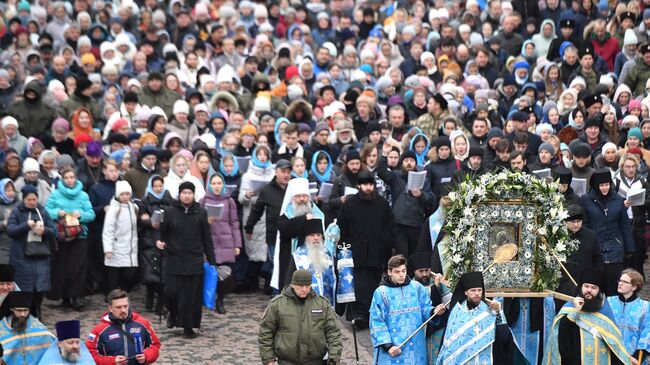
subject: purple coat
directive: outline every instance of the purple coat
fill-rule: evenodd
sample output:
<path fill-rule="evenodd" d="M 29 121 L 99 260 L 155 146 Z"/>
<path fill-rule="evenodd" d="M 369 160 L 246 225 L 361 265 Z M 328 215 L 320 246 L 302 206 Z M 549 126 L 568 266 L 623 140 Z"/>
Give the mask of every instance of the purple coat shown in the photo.
<path fill-rule="evenodd" d="M 237 213 L 237 208 L 233 199 L 229 197 L 218 196 L 209 191 L 199 202 L 204 209 L 206 204 L 216 205 L 223 204 L 224 208 L 221 218 L 217 218 L 215 222 L 210 224 L 210 228 L 215 256 L 217 264 L 230 263 L 235 263 L 235 248 L 242 248 L 242 240 Z"/>

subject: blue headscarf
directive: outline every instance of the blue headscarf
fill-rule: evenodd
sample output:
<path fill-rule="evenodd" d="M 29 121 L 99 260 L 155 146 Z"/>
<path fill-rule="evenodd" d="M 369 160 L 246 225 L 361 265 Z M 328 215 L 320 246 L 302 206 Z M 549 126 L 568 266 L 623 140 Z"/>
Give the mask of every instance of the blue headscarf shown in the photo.
<path fill-rule="evenodd" d="M 163 182 L 165 181 L 164 180 L 160 175 L 156 174 L 151 176 L 148 180 L 146 189 L 146 193 L 150 194 L 158 199 L 162 199 L 164 195 L 164 194 L 167 190 L 164 188 L 164 184 L 163 185 L 163 191 L 159 194 L 155 193 L 153 190 L 153 179 L 155 178 L 159 178 L 163 180 Z"/>
<path fill-rule="evenodd" d="M 430 142 L 427 136 L 421 132 L 419 132 L 411 138 L 409 146 L 409 149 L 415 153 L 416 157 L 416 161 L 418 166 L 422 166 L 426 163 L 427 155 L 430 146 Z M 423 153 L 418 153 L 415 149 L 414 145 L 416 140 L 418 136 L 422 136 L 424 138 L 425 144 L 425 149 L 421 152 Z"/>
<path fill-rule="evenodd" d="M 292 171 L 291 173 L 291 177 L 294 178 L 304 178 L 308 179 L 309 175 L 308 176 L 308 171 L 306 168 L 302 176 L 298 176 L 295 172 Z"/>
<path fill-rule="evenodd" d="M 0 180 L 0 199 L 3 203 L 7 204 L 11 204 L 16 201 L 16 197 L 14 195 L 14 199 L 10 199 L 6 194 L 6 187 L 9 183 L 10 184 L 15 188 L 14 184 L 12 180 L 8 178 L 3 178 L 5 179 Z"/>
<path fill-rule="evenodd" d="M 315 178 L 321 183 L 325 182 L 329 182 L 330 180 L 331 173 L 333 166 L 330 155 L 325 151 L 320 150 L 313 154 L 312 158 L 311 171 Z M 321 175 L 317 169 L 317 161 L 320 154 L 325 155 L 328 161 L 328 166 Z"/>
<path fill-rule="evenodd" d="M 289 124 L 291 123 L 287 118 L 283 117 L 279 118 L 275 121 L 274 131 L 274 135 L 276 143 L 277 147 L 278 146 L 282 145 L 282 142 L 278 130 L 279 132 L 279 126 L 283 123 Z"/>
<path fill-rule="evenodd" d="M 237 175 L 239 171 L 239 168 L 237 160 L 232 153 L 228 152 L 225 152 L 221 160 L 220 165 L 220 172 L 225 178 L 225 176 L 232 177 Z M 225 157 L 226 157 L 228 156 L 232 157 L 232 159 L 234 166 L 233 170 L 231 174 L 228 174 L 225 169 L 223 162 Z"/>
<path fill-rule="evenodd" d="M 211 185 L 211 181 L 214 176 L 218 176 L 221 178 L 222 182 L 223 183 L 221 192 L 217 195 L 226 196 L 227 191 L 226 186 L 226 182 L 224 176 L 220 173 L 213 173 L 208 180 L 207 189 L 207 191 L 215 194 L 216 195 L 212 189 Z"/>
<path fill-rule="evenodd" d="M 228 126 L 225 116 L 221 113 L 217 111 L 214 111 L 210 117 L 208 124 L 208 129 L 212 135 L 216 138 L 216 145 L 219 146 L 221 140 L 224 136 L 227 130 Z M 222 119 L 224 122 L 224 130 L 221 132 L 217 132 L 213 127 L 212 123 L 214 119 Z"/>
<path fill-rule="evenodd" d="M 519 86 L 521 86 L 525 84 L 530 78 L 530 66 L 528 62 L 524 60 L 520 60 L 514 64 L 513 73 L 513 74 L 518 85 Z M 527 73 L 524 79 L 518 77 L 517 74 L 517 70 L 519 69 L 525 69 Z"/>
<path fill-rule="evenodd" d="M 265 146 L 256 146 L 252 152 L 251 159 L 251 163 L 255 166 L 260 168 L 265 169 L 271 166 L 271 152 L 269 148 Z M 256 155 L 259 147 L 265 148 L 267 151 L 267 161 L 263 163 L 259 161 Z"/>

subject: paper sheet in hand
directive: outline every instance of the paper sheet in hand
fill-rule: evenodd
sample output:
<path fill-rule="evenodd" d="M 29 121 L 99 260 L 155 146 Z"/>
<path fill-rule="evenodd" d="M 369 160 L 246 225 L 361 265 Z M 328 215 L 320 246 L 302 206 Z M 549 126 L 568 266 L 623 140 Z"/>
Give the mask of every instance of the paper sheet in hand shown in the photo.
<path fill-rule="evenodd" d="M 155 210 L 152 215 L 151 218 L 151 223 L 156 225 L 161 223 L 162 221 L 163 214 L 161 210 Z"/>
<path fill-rule="evenodd" d="M 232 196 L 237 187 L 237 185 L 232 184 L 234 185 L 225 185 L 226 190 L 226 194 L 229 196 Z"/>
<path fill-rule="evenodd" d="M 214 217 L 219 219 L 222 217 L 224 208 L 224 204 L 215 204 L 217 205 L 210 204 L 206 204 L 206 208 L 208 215 L 208 217 Z"/>
<path fill-rule="evenodd" d="M 320 189 L 318 193 L 318 197 L 322 200 L 326 202 L 329 201 L 330 196 L 331 196 L 333 185 L 332 183 L 324 182 L 323 184 L 322 182 Z"/>
<path fill-rule="evenodd" d="M 640 189 L 638 190 L 628 191 L 627 195 L 627 199 L 631 206 L 640 206 L 645 204 L 645 198 L 646 190 L 644 189 Z"/>
<path fill-rule="evenodd" d="M 240 172 L 243 173 L 247 171 L 251 158 L 251 156 L 236 156 L 235 159 L 237 161 L 239 169 Z"/>
<path fill-rule="evenodd" d="M 358 189 L 350 187 L 345 187 L 344 192 L 344 196 L 357 194 L 358 190 Z"/>
<path fill-rule="evenodd" d="M 420 171 L 416 172 L 412 171 L 409 171 L 408 176 L 407 186 L 407 190 L 422 190 L 424 186 L 425 181 L 427 172 L 425 171 Z"/>
<path fill-rule="evenodd" d="M 546 169 L 534 170 L 533 169 L 533 174 L 539 178 L 543 179 L 547 177 L 552 177 L 551 170 L 550 168 L 544 168 Z"/>
<path fill-rule="evenodd" d="M 268 184 L 266 181 L 258 180 L 250 180 L 250 187 L 251 191 L 255 192 L 259 192 L 264 186 Z"/>
<path fill-rule="evenodd" d="M 584 178 L 572 178 L 571 184 L 570 185 L 571 187 L 578 196 L 582 196 L 586 193 L 587 183 L 586 179 Z"/>
<path fill-rule="evenodd" d="M 66 214 L 65 217 L 65 224 L 68 226 L 79 226 L 80 224 L 79 219 L 71 214 Z"/>

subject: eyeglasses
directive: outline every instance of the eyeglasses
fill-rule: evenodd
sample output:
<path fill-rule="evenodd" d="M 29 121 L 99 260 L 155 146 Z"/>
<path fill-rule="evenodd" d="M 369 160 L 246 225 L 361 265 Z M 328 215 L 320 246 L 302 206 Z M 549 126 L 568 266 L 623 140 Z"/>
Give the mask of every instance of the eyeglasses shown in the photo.
<path fill-rule="evenodd" d="M 631 282 L 620 279 L 619 278 L 618 283 L 621 283 L 629 285 L 633 284 Z"/>

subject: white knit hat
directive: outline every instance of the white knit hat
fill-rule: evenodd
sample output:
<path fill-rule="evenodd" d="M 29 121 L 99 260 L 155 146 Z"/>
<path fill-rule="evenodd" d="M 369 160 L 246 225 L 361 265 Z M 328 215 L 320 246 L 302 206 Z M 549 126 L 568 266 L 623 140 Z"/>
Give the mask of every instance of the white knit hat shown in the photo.
<path fill-rule="evenodd" d="M 161 107 L 157 106 L 155 106 L 151 108 L 151 115 L 158 115 L 163 116 L 167 121 L 167 117 L 164 111 Z"/>
<path fill-rule="evenodd" d="M 633 44 L 638 44 L 639 42 L 634 30 L 630 29 L 626 29 L 623 42 L 624 46 L 625 46 Z"/>
<path fill-rule="evenodd" d="M 189 115 L 190 113 L 190 109 L 189 105 L 186 101 L 182 100 L 178 100 L 174 103 L 173 108 L 173 114 L 184 114 Z"/>
<path fill-rule="evenodd" d="M 40 168 L 39 164 L 36 159 L 30 158 L 26 158 L 23 163 L 23 173 L 34 172 L 40 172 Z"/>
<path fill-rule="evenodd" d="M 270 112 L 271 108 L 270 101 L 268 97 L 256 97 L 254 101 L 253 111 L 258 112 Z"/>
<path fill-rule="evenodd" d="M 132 194 L 132 189 L 130 185 L 127 181 L 117 181 L 115 185 L 115 197 L 118 198 L 123 193 L 127 193 Z"/>
<path fill-rule="evenodd" d="M 268 12 L 267 7 L 261 4 L 258 4 L 255 9 L 254 12 L 254 17 L 257 18 L 262 18 L 260 17 L 268 18 Z"/>
<path fill-rule="evenodd" d="M 206 134 L 201 135 L 199 139 L 205 143 L 209 149 L 215 149 L 216 147 L 216 138 L 213 134 L 209 133 L 204 133 Z"/>
<path fill-rule="evenodd" d="M 14 125 L 17 129 L 18 127 L 18 123 L 16 119 L 14 117 L 10 116 L 5 116 L 7 117 L 2 118 L 1 125 L 3 129 L 10 125 Z"/>
<path fill-rule="evenodd" d="M 229 65 L 223 65 L 219 70 L 217 74 L 217 76 L 216 83 L 219 84 L 224 82 L 228 82 L 232 83 L 235 73 L 234 69 Z"/>
<path fill-rule="evenodd" d="M 291 99 L 295 99 L 303 96 L 303 92 L 301 88 L 296 85 L 292 84 L 288 86 L 287 90 L 287 94 L 290 100 Z"/>

